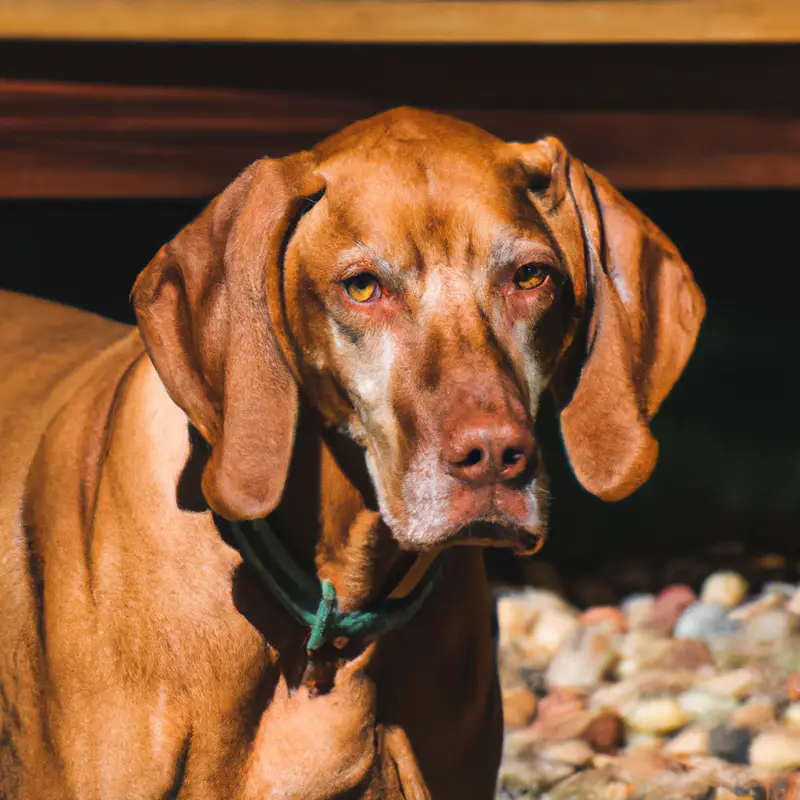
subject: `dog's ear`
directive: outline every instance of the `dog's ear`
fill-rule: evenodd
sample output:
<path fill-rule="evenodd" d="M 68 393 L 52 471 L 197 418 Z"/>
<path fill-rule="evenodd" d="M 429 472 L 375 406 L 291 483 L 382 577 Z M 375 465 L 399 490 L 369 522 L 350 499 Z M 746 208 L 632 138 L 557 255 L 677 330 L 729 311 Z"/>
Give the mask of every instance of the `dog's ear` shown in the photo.
<path fill-rule="evenodd" d="M 314 174 L 311 154 L 303 153 L 280 160 L 262 159 L 251 166 L 154 257 L 137 280 L 131 295 L 139 327 L 150 357 L 168 393 L 212 448 L 202 477 L 202 490 L 211 509 L 229 519 L 251 519 L 266 515 L 277 505 L 283 490 L 291 456 L 298 410 L 298 386 L 286 359 L 285 331 L 281 323 L 281 278 L 283 253 L 304 199 L 322 189 L 322 181 Z"/>
<path fill-rule="evenodd" d="M 576 338 L 573 347 L 580 347 L 578 377 L 560 393 L 555 383 L 562 435 L 574 472 L 586 490 L 606 500 L 622 500 L 647 480 L 656 464 L 658 446 L 650 431 L 649 422 L 680 375 L 692 351 L 705 310 L 704 298 L 672 242 L 602 177 L 569 155 L 561 142 L 550 137 L 530 146 L 526 154 L 531 198 L 569 262 L 577 305 L 589 315 L 585 335 Z"/>

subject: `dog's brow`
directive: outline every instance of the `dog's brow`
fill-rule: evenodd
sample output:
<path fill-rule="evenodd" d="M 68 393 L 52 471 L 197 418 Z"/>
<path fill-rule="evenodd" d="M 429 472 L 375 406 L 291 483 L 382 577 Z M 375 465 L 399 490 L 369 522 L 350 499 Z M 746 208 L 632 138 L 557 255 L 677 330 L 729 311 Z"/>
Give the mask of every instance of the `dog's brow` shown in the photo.
<path fill-rule="evenodd" d="M 374 247 L 360 240 L 356 239 L 356 247 L 369 258 L 370 262 L 383 271 L 394 274 L 397 271 L 389 260 L 376 251 Z"/>
<path fill-rule="evenodd" d="M 496 269 L 503 269 L 521 260 L 533 261 L 538 260 L 547 262 L 556 267 L 559 261 L 550 247 L 545 244 L 524 236 L 508 234 L 497 239 L 492 247 L 490 255 L 490 267 Z"/>
<path fill-rule="evenodd" d="M 494 264 L 500 267 L 506 266 L 513 262 L 517 256 L 517 249 L 513 240 L 509 237 L 505 237 L 496 240 L 492 248 L 490 260 Z"/>

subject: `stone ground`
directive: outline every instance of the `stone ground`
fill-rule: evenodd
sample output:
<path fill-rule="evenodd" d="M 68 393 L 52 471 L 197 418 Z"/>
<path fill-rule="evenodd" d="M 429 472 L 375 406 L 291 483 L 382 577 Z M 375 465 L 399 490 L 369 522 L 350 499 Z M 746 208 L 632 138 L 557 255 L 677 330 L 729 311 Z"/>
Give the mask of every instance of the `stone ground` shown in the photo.
<path fill-rule="evenodd" d="M 582 612 L 553 591 L 540 588 L 498 592 L 499 662 L 507 731 L 497 799 L 538 798 L 545 800 L 675 800 L 743 798 L 800 800 L 800 586 L 786 582 L 767 582 L 756 595 L 738 571 L 719 571 L 707 577 L 698 596 L 688 585 L 676 583 L 655 594 L 633 594 L 617 605 L 593 606 Z"/>

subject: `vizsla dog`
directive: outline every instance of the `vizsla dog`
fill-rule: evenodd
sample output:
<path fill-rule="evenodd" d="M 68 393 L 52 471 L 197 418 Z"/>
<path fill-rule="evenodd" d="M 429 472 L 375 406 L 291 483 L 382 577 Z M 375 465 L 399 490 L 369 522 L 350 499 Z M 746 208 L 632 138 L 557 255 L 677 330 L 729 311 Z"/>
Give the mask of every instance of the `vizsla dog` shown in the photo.
<path fill-rule="evenodd" d="M 132 289 L 137 329 L 32 298 L 0 293 L 0 796 L 5 800 L 345 798 L 492 798 L 501 750 L 502 722 L 482 546 L 534 552 L 545 534 L 548 492 L 533 428 L 543 392 L 554 392 L 568 458 L 584 488 L 603 499 L 622 499 L 648 479 L 658 452 L 648 424 L 688 360 L 705 309 L 702 297 L 675 248 L 656 227 L 553 137 L 527 144 L 503 142 L 468 123 L 422 111 L 398 109 L 352 125 L 307 153 L 255 162 L 154 258 Z"/>

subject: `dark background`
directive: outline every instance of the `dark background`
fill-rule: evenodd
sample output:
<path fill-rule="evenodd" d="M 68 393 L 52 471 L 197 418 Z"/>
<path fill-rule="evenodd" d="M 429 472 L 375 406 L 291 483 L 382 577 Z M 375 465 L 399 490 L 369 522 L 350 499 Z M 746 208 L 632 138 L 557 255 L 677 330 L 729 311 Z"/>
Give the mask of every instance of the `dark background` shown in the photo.
<path fill-rule="evenodd" d="M 692 268 L 708 302 L 708 315 L 689 366 L 655 420 L 654 430 L 661 444 L 661 458 L 652 479 L 630 499 L 613 505 L 594 500 L 577 485 L 566 464 L 553 420 L 543 422 L 554 497 L 550 542 L 533 566 L 492 555 L 493 573 L 505 580 L 535 579 L 538 584 L 560 584 L 580 602 L 601 601 L 636 589 L 655 588 L 678 579 L 696 583 L 711 567 L 736 566 L 756 580 L 795 577 L 800 556 L 800 422 L 798 411 L 800 320 L 797 310 L 800 284 L 795 238 L 800 220 L 800 191 L 642 191 L 625 193 L 674 240 Z M 200 200 L 0 201 L 1 286 L 42 296 L 129 322 L 133 319 L 127 295 L 136 276 L 160 246 L 204 207 Z"/>

